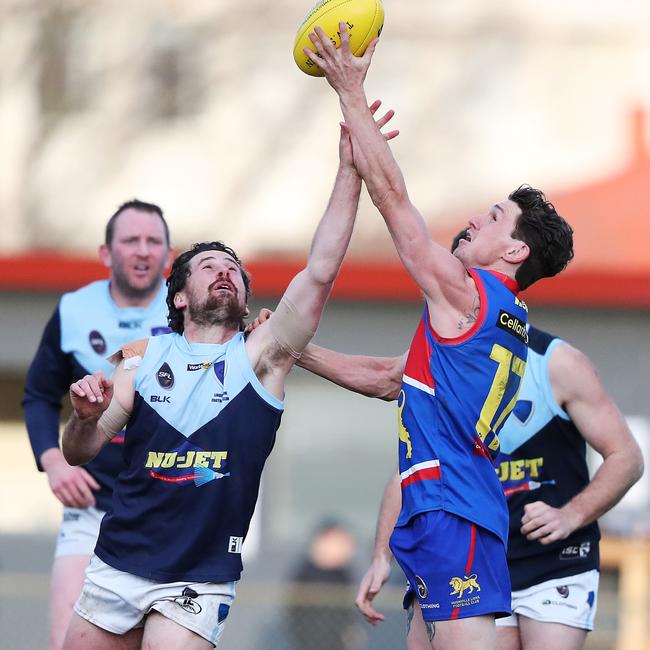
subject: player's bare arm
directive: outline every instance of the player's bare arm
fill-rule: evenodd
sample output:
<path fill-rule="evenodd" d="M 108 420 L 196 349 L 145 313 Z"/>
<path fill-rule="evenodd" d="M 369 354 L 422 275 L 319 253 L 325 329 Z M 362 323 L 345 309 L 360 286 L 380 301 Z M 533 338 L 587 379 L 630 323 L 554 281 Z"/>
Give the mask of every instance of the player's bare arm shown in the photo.
<path fill-rule="evenodd" d="M 369 397 L 390 401 L 397 399 L 400 389 L 402 377 L 406 362 L 407 353 L 397 357 L 376 357 L 360 355 L 350 355 L 337 352 L 310 343 L 296 364 L 342 387 Z"/>
<path fill-rule="evenodd" d="M 322 69 L 329 83 L 338 93 L 344 118 L 351 130 L 355 164 L 365 182 L 372 200 L 384 217 L 401 259 L 407 270 L 423 290 L 429 302 L 456 312 L 453 316 L 457 321 L 471 311 L 471 305 L 477 295 L 475 284 L 467 274 L 462 263 L 444 247 L 432 241 L 423 217 L 410 201 L 403 176 L 387 144 L 380 136 L 368 111 L 363 83 L 375 49 L 377 41 L 372 42 L 362 58 L 351 55 L 347 27 L 341 23 L 341 47 L 336 49 L 319 26 L 311 38 L 318 53 L 306 52 Z"/>
<path fill-rule="evenodd" d="M 252 332 L 247 341 L 247 351 L 257 375 L 268 390 L 278 397 L 283 395 L 285 377 L 315 332 L 325 304 L 338 273 L 350 240 L 356 216 L 361 186 L 361 179 L 354 165 L 349 130 L 345 124 L 341 124 L 339 147 L 339 167 L 330 199 L 313 238 L 306 268 L 294 277 L 271 318 Z M 377 121 L 378 129 L 382 128 L 393 116 L 393 112 L 389 111 Z M 375 101 L 368 109 L 371 118 L 381 105 L 380 101 Z M 390 139 L 398 135 L 396 130 L 379 137 Z"/>
<path fill-rule="evenodd" d="M 126 424 L 133 408 L 135 371 L 125 370 L 123 361 L 114 372 L 112 378 L 107 378 L 100 372 L 86 376 L 71 385 L 70 396 L 73 412 L 64 429 L 62 440 L 62 447 L 65 458 L 70 465 L 80 465 L 88 462 L 96 456 L 104 445 L 112 439 Z"/>
<path fill-rule="evenodd" d="M 401 507 L 401 493 L 399 472 L 395 472 L 390 478 L 385 488 L 378 517 L 371 564 L 361 581 L 355 601 L 357 607 L 369 623 L 374 625 L 385 618 L 383 614 L 374 609 L 372 602 L 390 576 L 392 555 L 389 546 L 390 537 L 398 517 Z"/>
<path fill-rule="evenodd" d="M 540 501 L 528 504 L 525 509 L 521 531 L 529 539 L 545 544 L 566 538 L 571 532 L 592 522 L 614 506 L 643 473 L 643 461 L 640 449 L 617 406 L 606 392 L 593 365 L 583 353 L 566 344 L 561 344 L 553 351 L 549 365 L 551 383 L 557 401 L 569 415 L 583 437 L 603 458 L 603 462 L 587 487 L 561 508 L 554 508 Z"/>

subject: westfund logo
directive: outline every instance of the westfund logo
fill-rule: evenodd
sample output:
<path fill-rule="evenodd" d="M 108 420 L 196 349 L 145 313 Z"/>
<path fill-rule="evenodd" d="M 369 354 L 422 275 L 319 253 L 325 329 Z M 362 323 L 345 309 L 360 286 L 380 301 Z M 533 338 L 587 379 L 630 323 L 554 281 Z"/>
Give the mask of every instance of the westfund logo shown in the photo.
<path fill-rule="evenodd" d="M 160 386 L 165 389 L 171 389 L 174 384 L 174 375 L 169 365 L 165 362 L 159 369 L 157 372 L 157 380 Z"/>

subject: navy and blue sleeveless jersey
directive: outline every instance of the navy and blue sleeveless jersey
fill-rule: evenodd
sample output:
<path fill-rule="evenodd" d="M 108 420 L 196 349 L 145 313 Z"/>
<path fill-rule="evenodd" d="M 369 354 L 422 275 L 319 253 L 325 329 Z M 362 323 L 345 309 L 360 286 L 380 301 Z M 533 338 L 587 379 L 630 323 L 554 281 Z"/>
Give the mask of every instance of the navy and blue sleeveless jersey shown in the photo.
<path fill-rule="evenodd" d="M 584 438 L 555 399 L 549 378 L 548 365 L 552 351 L 564 341 L 533 327 L 529 327 L 529 352 L 526 370 L 517 403 L 501 432 L 501 454 L 497 463 L 497 474 L 503 486 L 508 502 L 510 517 L 508 560 L 514 590 L 524 589 L 547 580 L 568 576 L 599 568 L 599 530 L 596 522 L 572 533 L 568 538 L 546 545 L 536 541 L 528 541 L 520 532 L 525 504 L 537 501 L 542 501 L 556 508 L 562 507 L 587 486 L 589 479 Z"/>
<path fill-rule="evenodd" d="M 74 292 L 63 295 L 53 315 L 47 324 L 38 348 L 27 374 L 23 403 L 26 425 L 38 469 L 42 471 L 39 460 L 43 452 L 59 445 L 60 413 L 63 395 L 67 395 L 71 384 L 87 374 L 101 371 L 109 377 L 114 368 L 105 358 L 130 341 L 168 331 L 167 323 L 166 288 L 163 282 L 153 301 L 145 308 L 117 308 L 110 295 L 108 279 L 91 283 Z M 98 508 L 106 511 L 110 506 L 114 478 L 124 466 L 121 456 L 123 435 L 117 435 L 112 444 L 106 446 L 94 460 L 84 466 L 101 486 L 101 490 L 95 493 Z"/>
<path fill-rule="evenodd" d="M 398 405 L 399 455 L 402 495 L 402 509 L 396 525 L 405 525 L 415 514 L 439 509 L 453 513 L 487 529 L 497 535 L 506 543 L 508 530 L 508 516 L 505 498 L 492 463 L 499 451 L 498 433 L 506 417 L 515 404 L 527 354 L 526 307 L 514 294 L 512 281 L 487 271 L 471 269 L 480 297 L 480 310 L 476 323 L 462 336 L 452 339 L 443 339 L 434 332 L 430 324 L 427 305 L 414 337 L 407 360 Z"/>
<path fill-rule="evenodd" d="M 157 581 L 224 582 L 238 579 L 242 570 L 241 549 L 255 507 L 263 465 L 273 447 L 284 404 L 267 391 L 256 377 L 246 353 L 243 333 L 238 333 L 225 344 L 189 344 L 183 335 L 169 334 L 150 339 L 135 378 L 135 403 L 126 429 L 124 453 L 127 466 L 116 481 L 112 508 L 103 519 L 95 552 L 103 561 L 117 569 Z"/>

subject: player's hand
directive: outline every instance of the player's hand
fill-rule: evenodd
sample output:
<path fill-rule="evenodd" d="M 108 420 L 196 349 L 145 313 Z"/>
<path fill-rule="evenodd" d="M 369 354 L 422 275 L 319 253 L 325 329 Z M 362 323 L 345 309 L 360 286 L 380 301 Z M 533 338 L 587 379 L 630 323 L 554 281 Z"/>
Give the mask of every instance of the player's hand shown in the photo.
<path fill-rule="evenodd" d="M 355 601 L 355 605 L 370 624 L 375 625 L 380 621 L 383 621 L 385 617 L 382 613 L 376 611 L 372 606 L 372 602 L 390 576 L 391 566 L 389 560 L 382 556 L 373 560 L 362 580 L 359 587 Z"/>
<path fill-rule="evenodd" d="M 580 525 L 578 517 L 567 505 L 562 508 L 555 508 L 541 501 L 525 504 L 520 532 L 530 541 L 538 541 L 544 545 L 567 538 Z"/>
<path fill-rule="evenodd" d="M 79 419 L 84 420 L 92 418 L 98 419 L 101 415 L 108 407 L 112 398 L 113 392 L 113 384 L 111 380 L 98 371 L 92 375 L 87 375 L 70 386 L 70 398 L 73 408 Z"/>
<path fill-rule="evenodd" d="M 317 52 L 313 52 L 310 48 L 304 48 L 303 52 L 322 70 L 328 82 L 339 94 L 361 89 L 379 39 L 374 39 L 368 46 L 363 56 L 359 57 L 353 55 L 350 49 L 350 36 L 346 23 L 340 22 L 339 27 L 341 44 L 337 49 L 328 36 L 320 26 L 316 26 L 314 31 L 308 35 Z"/>
<path fill-rule="evenodd" d="M 250 323 L 248 325 L 245 330 L 245 333 L 249 333 L 256 329 L 263 323 L 268 320 L 273 313 L 274 312 L 266 308 L 261 308 L 259 313 L 257 317 Z"/>
<path fill-rule="evenodd" d="M 341 122 L 341 135 L 339 145 L 339 158 L 341 167 L 354 167 L 353 150 L 351 138 L 349 130 L 345 122 Z M 380 131 L 395 116 L 395 111 L 390 108 L 385 114 L 375 121 Z M 399 135 L 399 130 L 393 130 L 381 133 L 386 141 L 390 141 Z M 382 104 L 381 100 L 377 99 L 368 107 L 373 116 L 374 116 Z"/>
<path fill-rule="evenodd" d="M 99 490 L 100 486 L 92 476 L 83 468 L 70 466 L 67 462 L 58 448 L 52 448 L 43 453 L 41 457 L 41 464 L 46 472 L 50 488 L 59 501 L 66 507 L 85 508 L 95 505 L 96 501 L 92 490 Z"/>

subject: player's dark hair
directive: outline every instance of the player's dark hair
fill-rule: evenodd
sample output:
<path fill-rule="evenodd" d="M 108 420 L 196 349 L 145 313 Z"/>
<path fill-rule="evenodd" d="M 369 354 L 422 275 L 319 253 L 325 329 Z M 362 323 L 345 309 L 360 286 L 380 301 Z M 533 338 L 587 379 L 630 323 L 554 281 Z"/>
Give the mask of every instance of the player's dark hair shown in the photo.
<path fill-rule="evenodd" d="M 541 278 L 554 276 L 565 268 L 574 255 L 573 246 L 573 229 L 557 212 L 554 206 L 546 198 L 543 192 L 526 185 L 522 185 L 507 197 L 516 203 L 522 211 L 511 237 L 521 240 L 529 246 L 530 254 L 518 269 L 515 277 L 522 291 Z"/>
<path fill-rule="evenodd" d="M 220 241 L 194 243 L 191 248 L 177 256 L 173 263 L 170 274 L 166 282 L 168 288 L 166 301 L 168 306 L 168 323 L 172 331 L 182 334 L 184 330 L 184 321 L 183 310 L 177 309 L 174 304 L 174 296 L 185 288 L 187 279 L 191 273 L 190 264 L 191 259 L 200 253 L 212 250 L 223 252 L 232 257 L 239 266 L 245 289 L 246 304 L 251 293 L 250 284 L 250 277 L 244 267 L 242 262 L 234 250 Z M 242 320 L 240 329 L 245 329 L 245 324 Z"/>
<path fill-rule="evenodd" d="M 128 209 L 132 209 L 144 212 L 155 214 L 159 216 L 163 225 L 166 243 L 169 248 L 170 244 L 170 235 L 168 225 L 164 217 L 162 209 L 158 205 L 141 201 L 137 199 L 133 199 L 120 205 L 114 214 L 109 219 L 106 225 L 105 232 L 105 244 L 110 248 L 112 244 L 114 235 L 115 223 L 120 214 Z"/>

